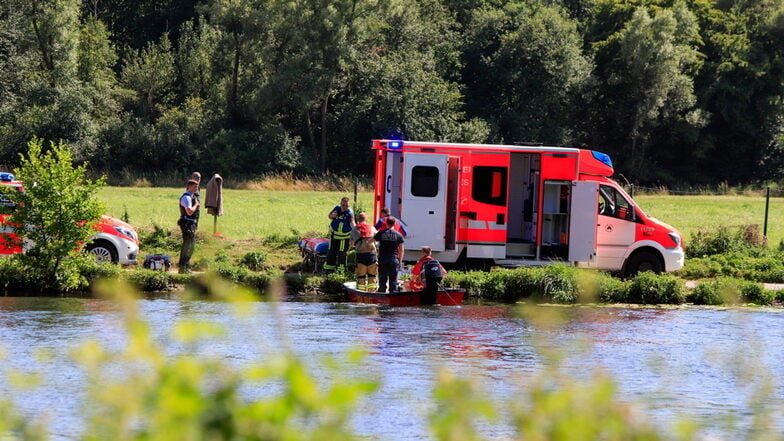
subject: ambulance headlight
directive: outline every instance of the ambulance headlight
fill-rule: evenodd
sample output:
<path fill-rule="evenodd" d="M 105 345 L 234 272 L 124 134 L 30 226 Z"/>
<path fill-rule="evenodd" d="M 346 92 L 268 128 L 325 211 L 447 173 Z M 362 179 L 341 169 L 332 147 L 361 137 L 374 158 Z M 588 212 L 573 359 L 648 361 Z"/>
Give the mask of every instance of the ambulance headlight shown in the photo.
<path fill-rule="evenodd" d="M 681 239 L 680 235 L 674 232 L 669 232 L 668 235 L 675 244 L 676 247 L 679 247 L 681 244 Z"/>
<path fill-rule="evenodd" d="M 132 238 L 134 240 L 138 240 L 138 238 L 136 232 L 132 229 L 121 226 L 114 226 L 115 230 L 122 235 Z"/>

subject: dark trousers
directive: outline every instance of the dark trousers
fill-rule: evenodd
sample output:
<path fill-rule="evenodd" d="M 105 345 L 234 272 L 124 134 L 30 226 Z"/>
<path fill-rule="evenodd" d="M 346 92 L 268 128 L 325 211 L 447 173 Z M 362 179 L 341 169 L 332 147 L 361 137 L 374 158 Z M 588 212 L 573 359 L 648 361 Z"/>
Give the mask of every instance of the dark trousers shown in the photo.
<path fill-rule="evenodd" d="M 178 223 L 182 233 L 183 241 L 179 258 L 179 262 L 178 265 L 181 270 L 186 269 L 190 266 L 190 260 L 195 248 L 196 238 L 197 222 L 181 220 Z"/>
<path fill-rule="evenodd" d="M 350 242 L 349 238 L 336 238 L 333 236 L 330 240 L 330 245 L 324 266 L 324 270 L 329 271 L 333 271 L 337 269 L 343 270 L 346 266 L 347 254 Z"/>
<path fill-rule="evenodd" d="M 397 262 L 391 263 L 381 263 L 378 265 L 379 275 L 379 292 L 387 292 L 387 285 L 389 288 L 389 292 L 397 292 L 397 271 L 399 266 Z"/>

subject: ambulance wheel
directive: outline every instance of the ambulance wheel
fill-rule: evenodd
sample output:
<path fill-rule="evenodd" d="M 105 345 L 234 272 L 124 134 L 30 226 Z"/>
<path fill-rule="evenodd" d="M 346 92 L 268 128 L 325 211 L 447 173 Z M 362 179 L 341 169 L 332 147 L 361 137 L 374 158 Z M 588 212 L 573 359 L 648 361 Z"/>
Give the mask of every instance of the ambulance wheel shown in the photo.
<path fill-rule="evenodd" d="M 633 277 L 640 272 L 649 271 L 658 274 L 663 272 L 663 265 L 658 256 L 651 252 L 647 251 L 641 251 L 632 255 L 629 259 L 627 263 L 625 274 L 628 277 Z"/>
<path fill-rule="evenodd" d="M 99 263 L 109 262 L 114 263 L 118 263 L 119 259 L 117 250 L 115 248 L 110 242 L 103 240 L 97 240 L 85 246 L 85 249 L 89 255 L 93 257 Z"/>

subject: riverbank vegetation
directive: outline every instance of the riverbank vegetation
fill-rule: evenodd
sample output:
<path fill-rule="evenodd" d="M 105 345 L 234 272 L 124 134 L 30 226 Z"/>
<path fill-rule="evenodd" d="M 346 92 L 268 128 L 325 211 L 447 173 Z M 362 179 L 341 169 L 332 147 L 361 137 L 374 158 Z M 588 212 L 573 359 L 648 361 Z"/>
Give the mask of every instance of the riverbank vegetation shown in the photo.
<path fill-rule="evenodd" d="M 373 161 L 368 149 L 369 139 L 391 137 L 429 141 L 512 143 L 527 142 L 595 148 L 612 155 L 618 171 L 633 182 L 649 185 L 744 183 L 782 180 L 782 125 L 784 86 L 779 78 L 784 60 L 782 8 L 779 1 L 745 2 L 580 0 L 574 1 L 343 0 L 278 2 L 254 0 L 147 0 L 57 1 L 6 0 L 0 12 L 0 79 L 0 162 L 13 166 L 30 137 L 67 141 L 78 158 L 117 183 L 124 171 L 147 174 L 170 173 L 186 176 L 194 169 L 234 176 L 255 176 L 270 172 L 371 174 Z"/>

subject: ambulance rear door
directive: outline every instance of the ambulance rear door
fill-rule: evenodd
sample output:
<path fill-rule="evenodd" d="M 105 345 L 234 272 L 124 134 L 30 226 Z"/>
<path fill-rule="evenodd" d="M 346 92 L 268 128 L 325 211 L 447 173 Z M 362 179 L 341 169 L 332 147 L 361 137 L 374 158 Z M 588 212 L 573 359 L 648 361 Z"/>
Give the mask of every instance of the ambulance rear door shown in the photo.
<path fill-rule="evenodd" d="M 595 266 L 597 253 L 597 225 L 598 219 L 597 202 L 599 195 L 599 183 L 588 181 L 577 181 L 572 183 L 572 195 L 569 228 L 569 244 L 568 261 L 573 262 L 584 262 L 591 266 Z"/>
<path fill-rule="evenodd" d="M 447 195 L 448 155 L 442 154 L 416 153 L 405 153 L 401 213 L 401 218 L 405 223 L 408 233 L 405 244 L 407 249 L 416 249 L 426 245 L 432 247 L 433 251 L 440 252 L 445 250 L 445 237 L 447 214 Z"/>

